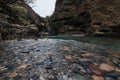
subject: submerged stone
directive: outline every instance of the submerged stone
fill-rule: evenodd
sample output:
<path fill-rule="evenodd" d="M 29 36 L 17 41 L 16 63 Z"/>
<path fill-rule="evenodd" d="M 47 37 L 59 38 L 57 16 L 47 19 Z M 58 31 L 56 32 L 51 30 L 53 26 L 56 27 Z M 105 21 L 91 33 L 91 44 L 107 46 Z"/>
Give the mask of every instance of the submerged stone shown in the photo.
<path fill-rule="evenodd" d="M 70 47 L 66 46 L 64 46 L 64 50 L 66 51 L 70 51 Z"/>
<path fill-rule="evenodd" d="M 115 68 L 110 65 L 106 63 L 101 63 L 99 67 L 101 70 L 107 71 L 110 72 L 108 71 L 113 71 L 114 69 Z"/>
<path fill-rule="evenodd" d="M 5 67 L 6 67 L 10 70 L 12 70 L 14 68 L 14 64 L 10 63 L 8 64 L 6 64 Z"/>
<path fill-rule="evenodd" d="M 62 76 L 63 80 L 68 80 L 68 75 L 64 74 Z"/>
<path fill-rule="evenodd" d="M 94 54 L 90 53 L 86 52 L 88 53 L 82 53 L 81 56 L 85 58 L 88 58 L 94 56 Z"/>
<path fill-rule="evenodd" d="M 94 75 L 92 76 L 93 80 L 105 80 L 103 76 L 100 76 Z"/>
<path fill-rule="evenodd" d="M 36 62 L 35 65 L 40 66 L 38 65 L 43 65 L 45 63 L 43 62 Z"/>
<path fill-rule="evenodd" d="M 42 76 L 41 75 L 39 79 L 41 80 L 45 80 L 46 79 Z"/>
<path fill-rule="evenodd" d="M 115 71 L 120 73 L 120 68 L 115 68 Z"/>
<path fill-rule="evenodd" d="M 109 55 L 110 54 L 112 56 L 117 57 L 115 58 L 120 58 L 120 53 L 112 51 L 107 51 Z"/>
<path fill-rule="evenodd" d="M 119 74 L 113 71 L 111 72 L 109 72 L 105 73 L 105 76 L 116 78 L 120 75 Z"/>
<path fill-rule="evenodd" d="M 38 80 L 39 79 L 39 75 L 38 74 L 34 74 L 30 77 L 34 80 Z"/>
<path fill-rule="evenodd" d="M 102 80 L 104 75 L 104 77 L 107 80 L 112 79 L 110 80 L 115 80 L 119 79 L 119 66 L 118 66 L 120 61 L 119 58 L 113 57 L 100 56 L 96 54 L 92 55 L 91 55 L 93 53 L 91 52 L 96 53 L 102 50 L 98 48 L 97 47 L 99 46 L 95 46 L 95 50 L 90 50 L 91 44 L 90 46 L 82 43 L 79 45 L 79 42 L 73 41 L 70 42 L 70 51 L 67 51 L 63 50 L 63 47 L 66 46 L 66 41 L 68 45 L 68 41 L 62 40 L 57 41 L 55 38 L 55 40 L 51 39 L 47 41 L 43 39 L 41 41 L 41 38 L 39 42 L 39 40 L 34 42 L 34 41 L 29 40 L 25 41 L 22 44 L 22 41 L 17 42 L 13 42 L 12 45 L 9 46 L 10 54 L 7 50 L 6 52 L 3 56 L 1 53 L 0 58 L 1 59 L 0 62 L 1 62 L 0 67 L 1 76 L 0 74 L 0 80 L 10 80 L 8 79 L 15 80 L 47 80 L 45 79 L 50 80 L 91 80 L 92 76 L 90 75 L 95 75 L 93 77 L 95 80 L 97 75 L 97 80 L 101 79 Z M 24 46 L 25 48 L 29 50 L 31 45 L 32 46 L 36 45 L 35 47 L 37 47 L 41 50 L 38 52 L 34 50 L 38 48 L 36 48 L 32 50 L 31 51 L 29 54 L 19 52 L 23 50 L 24 52 Z M 15 50 L 14 51 L 14 47 L 22 45 L 23 47 L 22 49 L 21 47 L 17 53 L 15 48 Z M 13 71 L 17 72 L 13 74 L 11 72 L 11 78 L 6 76 L 8 76 L 7 72 L 8 73 Z M 84 55 L 86 56 L 81 56 L 81 54 L 79 54 L 83 52 L 89 52 L 87 53 Z M 81 50 L 82 47 L 87 49 L 86 50 L 86 51 Z M 51 75 L 50 79 L 49 77 L 48 79 L 48 75 Z M 114 69 L 110 68 L 112 67 L 116 69 Z M 48 48 L 48 47 L 50 47 L 49 51 Z M 92 53 L 90 54 L 88 54 L 88 53 Z M 99 67 L 102 66 L 102 68 Z M 105 63 L 104 65 L 102 64 Z M 109 69 L 111 70 L 106 70 Z"/>
<path fill-rule="evenodd" d="M 23 64 L 19 66 L 18 65 L 17 69 L 24 69 L 32 65 L 30 64 Z"/>
<path fill-rule="evenodd" d="M 8 69 L 4 66 L 2 67 L 0 67 L 0 74 L 7 72 Z"/>
<path fill-rule="evenodd" d="M 71 55 L 67 55 L 66 54 L 65 59 L 70 60 L 72 60 L 72 56 Z"/>
<path fill-rule="evenodd" d="M 104 75 L 105 73 L 105 71 L 101 70 L 99 67 L 92 64 L 90 64 L 89 67 L 91 71 L 95 74 L 100 75 Z"/>
<path fill-rule="evenodd" d="M 44 68 L 47 69 L 53 69 L 53 66 L 52 65 L 48 65 Z"/>
<path fill-rule="evenodd" d="M 16 72 L 11 72 L 13 73 L 9 73 L 8 76 L 10 78 L 14 78 L 18 76 L 18 73 Z"/>

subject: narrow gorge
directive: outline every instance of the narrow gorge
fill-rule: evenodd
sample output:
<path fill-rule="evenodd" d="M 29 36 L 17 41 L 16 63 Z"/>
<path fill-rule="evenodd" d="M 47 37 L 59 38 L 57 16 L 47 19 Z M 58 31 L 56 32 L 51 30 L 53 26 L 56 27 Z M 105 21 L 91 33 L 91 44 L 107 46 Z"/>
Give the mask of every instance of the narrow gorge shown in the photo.
<path fill-rule="evenodd" d="M 51 16 L 42 17 L 41 15 L 36 13 L 34 7 L 30 7 L 30 2 L 32 5 L 35 0 L 0 0 L 0 80 L 120 80 L 120 0 L 56 0 L 55 10 Z M 41 2 L 44 0 L 36 0 L 42 3 L 42 5 L 46 5 L 45 4 L 50 1 L 48 0 L 44 3 Z M 49 8 L 48 3 L 47 6 L 41 8 L 45 9 L 45 7 Z M 37 6 L 39 11 L 41 7 Z M 52 1 L 54 0 L 49 0 Z"/>

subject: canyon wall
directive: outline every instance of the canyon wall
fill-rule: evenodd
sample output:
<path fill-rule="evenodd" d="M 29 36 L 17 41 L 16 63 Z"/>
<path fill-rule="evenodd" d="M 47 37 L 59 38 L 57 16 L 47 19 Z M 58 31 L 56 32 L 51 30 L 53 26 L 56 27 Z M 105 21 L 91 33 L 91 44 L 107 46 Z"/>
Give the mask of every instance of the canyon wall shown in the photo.
<path fill-rule="evenodd" d="M 43 18 L 42 18 L 32 10 L 32 8 L 22 0 L 11 0 L 13 1 L 7 0 L 1 0 L 0 3 L 0 38 L 3 39 L 12 39 L 19 38 L 32 37 L 39 36 L 41 31 L 43 30 L 45 22 L 44 22 Z"/>
<path fill-rule="evenodd" d="M 106 36 L 120 36 L 120 4 L 120 0 L 57 0 L 56 5 L 55 11 L 51 18 L 51 23 L 52 27 L 51 27 L 53 31 L 53 34 L 82 34 Z"/>

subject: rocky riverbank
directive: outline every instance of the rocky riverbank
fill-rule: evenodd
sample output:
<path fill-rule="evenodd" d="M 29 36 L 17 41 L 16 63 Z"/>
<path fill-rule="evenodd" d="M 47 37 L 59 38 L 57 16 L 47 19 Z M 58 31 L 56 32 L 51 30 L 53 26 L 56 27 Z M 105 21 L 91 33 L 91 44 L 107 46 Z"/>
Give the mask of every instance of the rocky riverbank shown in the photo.
<path fill-rule="evenodd" d="M 41 39 L 35 40 L 29 39 L 31 40 L 26 40 L 16 41 L 18 40 L 7 41 L 0 43 L 1 47 L 0 48 L 0 80 L 120 80 L 120 56 L 119 51 L 117 52 L 112 51 L 106 48 L 101 45 L 99 45 L 88 43 L 84 43 L 72 40 L 52 39 Z"/>

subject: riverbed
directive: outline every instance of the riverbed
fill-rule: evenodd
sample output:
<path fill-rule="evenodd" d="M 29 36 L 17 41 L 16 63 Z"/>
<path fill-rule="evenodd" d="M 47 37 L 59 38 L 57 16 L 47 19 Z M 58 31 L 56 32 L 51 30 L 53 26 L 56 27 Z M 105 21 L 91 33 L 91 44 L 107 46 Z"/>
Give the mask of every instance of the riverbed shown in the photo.
<path fill-rule="evenodd" d="M 120 80 L 119 74 L 120 66 L 120 39 L 118 38 L 105 38 L 91 37 L 93 38 L 87 37 L 80 37 L 68 38 L 70 37 L 65 38 L 65 37 L 57 39 L 52 37 L 45 37 L 47 38 L 35 39 L 29 39 L 13 40 L 9 40 L 0 42 L 0 80 L 49 80 L 58 80 L 56 79 L 63 80 L 71 80 L 69 79 L 76 80 L 98 80 L 94 78 L 96 77 L 96 76 L 101 78 L 101 80 Z M 104 70 L 105 74 L 98 70 L 99 69 L 99 65 L 103 63 L 110 64 L 109 66 L 114 67 L 114 70 L 109 71 L 105 71 Z M 94 68 L 99 72 L 101 73 L 99 74 L 98 74 L 91 69 Z M 109 72 L 113 72 L 115 74 L 110 74 Z M 115 75 L 113 76 L 111 78 L 111 75 Z M 80 67 L 80 70 L 76 70 L 79 69 Z M 68 79 L 65 78 L 67 77 Z M 92 67 L 91 66 L 92 63 Z"/>

